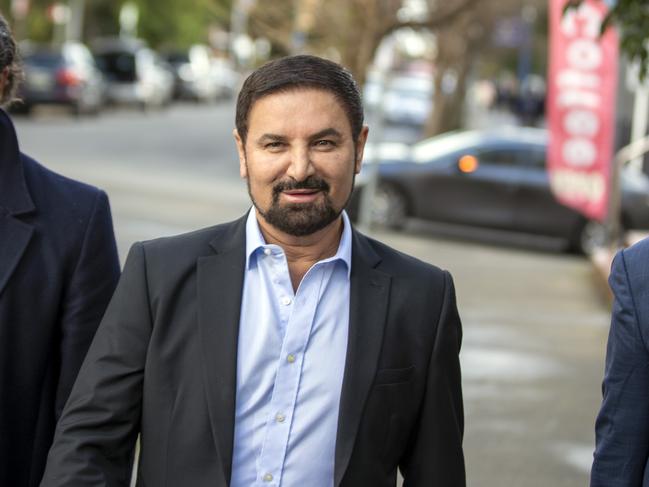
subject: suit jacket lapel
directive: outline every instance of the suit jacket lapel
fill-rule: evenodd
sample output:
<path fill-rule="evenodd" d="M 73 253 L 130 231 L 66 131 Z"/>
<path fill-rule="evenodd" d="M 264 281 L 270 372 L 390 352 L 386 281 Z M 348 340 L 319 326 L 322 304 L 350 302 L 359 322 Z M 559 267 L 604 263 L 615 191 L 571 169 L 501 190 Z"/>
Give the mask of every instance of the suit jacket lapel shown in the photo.
<path fill-rule="evenodd" d="M 35 208 L 26 184 L 23 167 L 14 128 L 9 117 L 4 111 L 0 110 L 0 270 L 0 296 L 10 278 L 31 238 L 33 231 L 33 227 L 12 217 L 32 212 Z"/>
<path fill-rule="evenodd" d="M 9 216 L 0 214 L 0 296 L 14 271 L 30 240 L 33 233 L 33 227 Z"/>
<path fill-rule="evenodd" d="M 350 287 L 350 314 L 348 343 L 344 376 L 341 395 L 335 457 L 334 486 L 339 485 L 348 466 L 353 449 L 364 406 L 374 378 L 380 353 L 387 312 L 391 277 L 376 269 L 380 259 L 365 237 L 354 231 L 352 253 L 352 267 Z"/>
<path fill-rule="evenodd" d="M 245 217 L 229 225 L 224 226 L 222 231 L 211 243 L 217 255 L 198 258 L 198 313 L 207 400 L 213 436 L 220 459 L 226 484 L 230 483 L 234 428 L 236 384 L 237 347 L 245 261 Z"/>

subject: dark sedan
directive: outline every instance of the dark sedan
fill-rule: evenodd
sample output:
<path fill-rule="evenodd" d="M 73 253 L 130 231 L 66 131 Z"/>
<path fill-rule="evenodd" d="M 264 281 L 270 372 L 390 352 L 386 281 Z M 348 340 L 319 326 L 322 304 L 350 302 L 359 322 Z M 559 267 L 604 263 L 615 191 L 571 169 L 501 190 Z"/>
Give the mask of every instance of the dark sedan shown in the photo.
<path fill-rule="evenodd" d="M 22 105 L 17 108 L 28 113 L 36 105 L 49 104 L 63 105 L 70 108 L 75 114 L 88 113 L 96 113 L 104 103 L 105 87 L 104 78 L 98 69 L 90 52 L 82 43 L 68 42 L 57 48 L 39 47 L 30 49 L 23 53 L 23 59 L 25 75 L 24 83 L 19 87 L 19 96 L 22 100 Z"/>
<path fill-rule="evenodd" d="M 372 162 L 377 157 L 382 160 L 378 165 L 378 184 L 371 211 L 373 223 L 399 229 L 409 217 L 439 222 L 492 228 L 561 238 L 566 240 L 572 249 L 588 253 L 601 242 L 604 235 L 602 223 L 587 219 L 574 210 L 559 203 L 551 192 L 545 165 L 547 142 L 547 131 L 540 129 L 512 127 L 491 131 L 465 131 L 449 133 L 423 141 L 411 147 L 394 145 L 374 147 L 375 151 L 366 154 L 364 168 L 357 179 L 355 191 L 349 206 L 352 217 L 357 215 L 362 192 L 371 171 L 377 168 Z M 621 178 L 623 190 L 622 213 L 622 226 L 626 229 L 649 229 L 649 178 L 623 169 Z"/>

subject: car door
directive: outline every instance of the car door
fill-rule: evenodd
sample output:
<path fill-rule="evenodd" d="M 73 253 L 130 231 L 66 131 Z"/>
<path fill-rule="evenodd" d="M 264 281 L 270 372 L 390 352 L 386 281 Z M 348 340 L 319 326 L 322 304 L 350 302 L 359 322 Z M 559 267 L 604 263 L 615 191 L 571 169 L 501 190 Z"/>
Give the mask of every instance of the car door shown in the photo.
<path fill-rule="evenodd" d="M 514 208 L 515 229 L 525 232 L 567 238 L 573 237 L 573 233 L 580 217 L 575 211 L 558 202 L 550 188 L 549 178 L 546 167 L 546 157 L 545 146 L 530 146 L 525 148 L 520 148 L 516 153 L 520 170 L 520 183 L 516 192 Z"/>
<path fill-rule="evenodd" d="M 420 210 L 424 218 L 436 221 L 499 228 L 510 228 L 513 224 L 513 210 L 515 193 L 517 188 L 516 161 L 510 148 L 494 146 L 480 149 L 474 149 L 455 153 L 449 160 L 445 170 L 437 170 L 421 177 L 418 191 L 423 204 Z M 476 163 L 473 167 L 460 167 L 460 160 L 467 157 Z"/>

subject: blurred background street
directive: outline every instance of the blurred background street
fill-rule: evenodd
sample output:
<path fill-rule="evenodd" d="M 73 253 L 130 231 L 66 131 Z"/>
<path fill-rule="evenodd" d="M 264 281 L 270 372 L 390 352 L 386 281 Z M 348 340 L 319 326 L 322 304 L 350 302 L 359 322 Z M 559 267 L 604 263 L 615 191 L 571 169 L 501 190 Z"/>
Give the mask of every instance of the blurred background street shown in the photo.
<path fill-rule="evenodd" d="M 465 336 L 462 355 L 466 414 L 466 457 L 470 487 L 586 486 L 594 442 L 593 425 L 598 406 L 609 311 L 586 258 L 563 253 L 549 242 L 543 246 L 536 238 L 516 238 L 472 231 L 463 233 L 421 223 L 410 225 L 406 232 L 376 231 L 374 235 L 403 251 L 450 270 L 455 278 Z M 173 234 L 239 217 L 250 205 L 244 182 L 239 179 L 237 158 L 232 137 L 234 106 L 232 101 L 206 106 L 182 103 L 151 115 L 128 110 L 110 111 L 100 117 L 81 121 L 47 110 L 32 118 L 16 117 L 22 148 L 58 172 L 101 186 L 109 192 L 122 260 L 133 241 Z"/>

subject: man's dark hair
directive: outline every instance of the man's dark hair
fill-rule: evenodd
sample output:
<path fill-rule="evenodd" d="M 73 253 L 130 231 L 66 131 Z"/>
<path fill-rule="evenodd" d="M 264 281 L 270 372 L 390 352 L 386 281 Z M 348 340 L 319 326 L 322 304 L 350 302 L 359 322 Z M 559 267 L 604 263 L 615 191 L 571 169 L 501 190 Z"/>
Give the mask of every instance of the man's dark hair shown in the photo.
<path fill-rule="evenodd" d="M 361 97 L 357 84 L 350 73 L 340 65 L 331 61 L 311 55 L 298 55 L 278 59 L 265 64 L 256 70 L 246 79 L 238 96 L 236 111 L 236 127 L 241 140 L 245 143 L 248 130 L 248 120 L 251 109 L 255 102 L 261 98 L 270 94 L 303 88 L 312 88 L 324 90 L 333 94 L 341 104 L 349 120 L 354 141 L 358 138 L 363 126 L 363 111 Z"/>
<path fill-rule="evenodd" d="M 22 75 L 22 72 L 17 51 L 16 44 L 7 21 L 0 14 L 0 79 L 4 80 L 4 86 L 1 86 L 0 93 L 0 106 L 4 105 L 12 101 L 18 83 Z"/>

